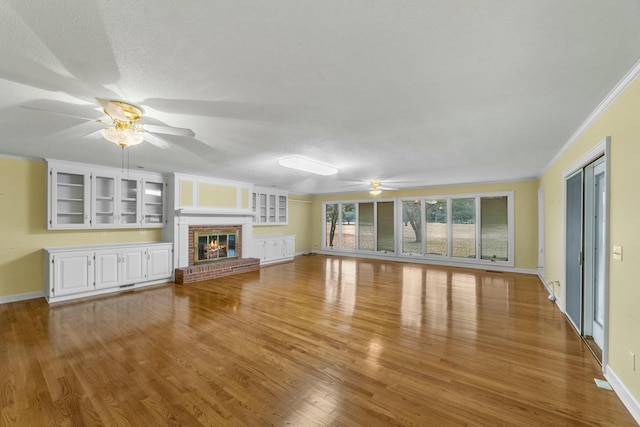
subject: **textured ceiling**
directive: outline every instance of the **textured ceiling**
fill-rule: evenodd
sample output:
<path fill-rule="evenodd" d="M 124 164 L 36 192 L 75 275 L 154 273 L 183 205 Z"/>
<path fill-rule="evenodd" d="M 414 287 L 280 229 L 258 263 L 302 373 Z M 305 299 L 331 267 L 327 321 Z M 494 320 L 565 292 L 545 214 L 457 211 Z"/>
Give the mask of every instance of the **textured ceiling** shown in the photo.
<path fill-rule="evenodd" d="M 94 97 L 129 101 L 145 109 L 145 123 L 190 128 L 196 138 L 160 135 L 168 149 L 145 143 L 129 149 L 131 169 L 140 166 L 152 171 L 189 173 L 245 181 L 307 194 L 366 190 L 368 180 L 382 180 L 384 185 L 397 188 L 531 178 L 537 176 L 592 111 L 640 57 L 640 2 L 635 0 L 411 1 L 342 0 L 326 1 L 173 1 L 69 0 L 64 2 L 3 0 L 0 9 L 0 154 L 67 160 L 120 167 L 120 148 L 96 135 L 103 124 L 90 120 L 104 117 Z M 280 167 L 277 160 L 293 153 L 336 166 L 340 174 L 325 178 Z"/>

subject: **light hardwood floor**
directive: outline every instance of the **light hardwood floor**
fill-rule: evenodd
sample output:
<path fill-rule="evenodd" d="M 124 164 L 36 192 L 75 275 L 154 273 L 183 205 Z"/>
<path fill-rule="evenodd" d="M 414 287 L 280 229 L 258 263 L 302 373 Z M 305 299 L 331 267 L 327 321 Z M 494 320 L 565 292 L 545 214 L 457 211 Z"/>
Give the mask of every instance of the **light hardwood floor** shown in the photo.
<path fill-rule="evenodd" d="M 506 425 L 510 426 L 597 425 L 636 425 L 633 419 L 613 392 L 596 388 L 594 378 L 602 378 L 599 366 L 534 276 L 315 255 L 249 273 L 182 286 L 171 284 L 112 296 L 48 305 L 43 299 L 0 305 L 0 426 L 87 425 L 150 426 L 154 425 L 213 426 L 387 426 Z"/>

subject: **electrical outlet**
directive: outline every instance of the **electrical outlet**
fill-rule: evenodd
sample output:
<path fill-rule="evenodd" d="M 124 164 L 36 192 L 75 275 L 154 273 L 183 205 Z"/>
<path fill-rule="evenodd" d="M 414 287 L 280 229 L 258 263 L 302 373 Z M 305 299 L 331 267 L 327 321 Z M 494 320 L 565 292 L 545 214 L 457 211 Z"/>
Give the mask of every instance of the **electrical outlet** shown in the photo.
<path fill-rule="evenodd" d="M 622 261 L 622 254 L 623 250 L 622 246 L 613 245 L 613 259 L 616 260 Z"/>
<path fill-rule="evenodd" d="M 631 370 L 635 372 L 636 368 L 635 361 L 635 354 L 631 351 L 629 351 L 629 363 Z"/>

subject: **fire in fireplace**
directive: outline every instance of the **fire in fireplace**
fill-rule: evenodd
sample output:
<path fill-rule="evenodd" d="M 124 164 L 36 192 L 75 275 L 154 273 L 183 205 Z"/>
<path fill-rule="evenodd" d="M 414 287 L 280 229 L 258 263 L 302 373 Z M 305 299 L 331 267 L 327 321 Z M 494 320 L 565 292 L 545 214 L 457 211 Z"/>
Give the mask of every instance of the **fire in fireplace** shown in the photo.
<path fill-rule="evenodd" d="M 237 232 L 230 232 L 226 230 L 209 230 L 207 231 L 195 231 L 194 234 L 194 263 L 197 264 L 233 258 L 237 258 L 236 249 L 236 243 L 238 240 Z"/>

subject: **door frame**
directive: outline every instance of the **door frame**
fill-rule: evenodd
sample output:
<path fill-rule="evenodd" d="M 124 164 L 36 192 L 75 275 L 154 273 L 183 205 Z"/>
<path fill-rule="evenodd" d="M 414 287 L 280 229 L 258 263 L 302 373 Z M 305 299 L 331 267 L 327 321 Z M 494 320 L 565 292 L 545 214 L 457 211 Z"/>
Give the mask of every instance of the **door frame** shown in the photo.
<path fill-rule="evenodd" d="M 544 241 L 545 243 L 545 217 L 544 194 L 544 186 L 540 186 L 538 189 L 538 263 L 537 268 L 539 277 L 544 278 L 545 250 Z M 555 289 L 551 291 L 553 296 L 555 294 L 555 290 Z"/>
<path fill-rule="evenodd" d="M 610 161 L 611 137 L 607 136 L 589 151 L 584 154 L 563 171 L 562 190 L 562 229 L 561 233 L 562 263 L 562 275 L 563 281 L 561 294 L 563 299 L 559 305 L 562 311 L 566 314 L 566 232 L 567 228 L 566 219 L 567 202 L 566 199 L 566 182 L 569 177 L 579 170 L 585 167 L 600 157 L 604 155 L 605 161 L 605 213 L 606 221 L 604 227 L 604 246 L 607 250 L 607 254 L 605 257 L 604 314 L 602 359 L 602 366 L 603 372 L 608 364 L 609 326 L 609 258 L 610 236 L 610 186 L 611 181 L 610 176 L 611 172 Z"/>

